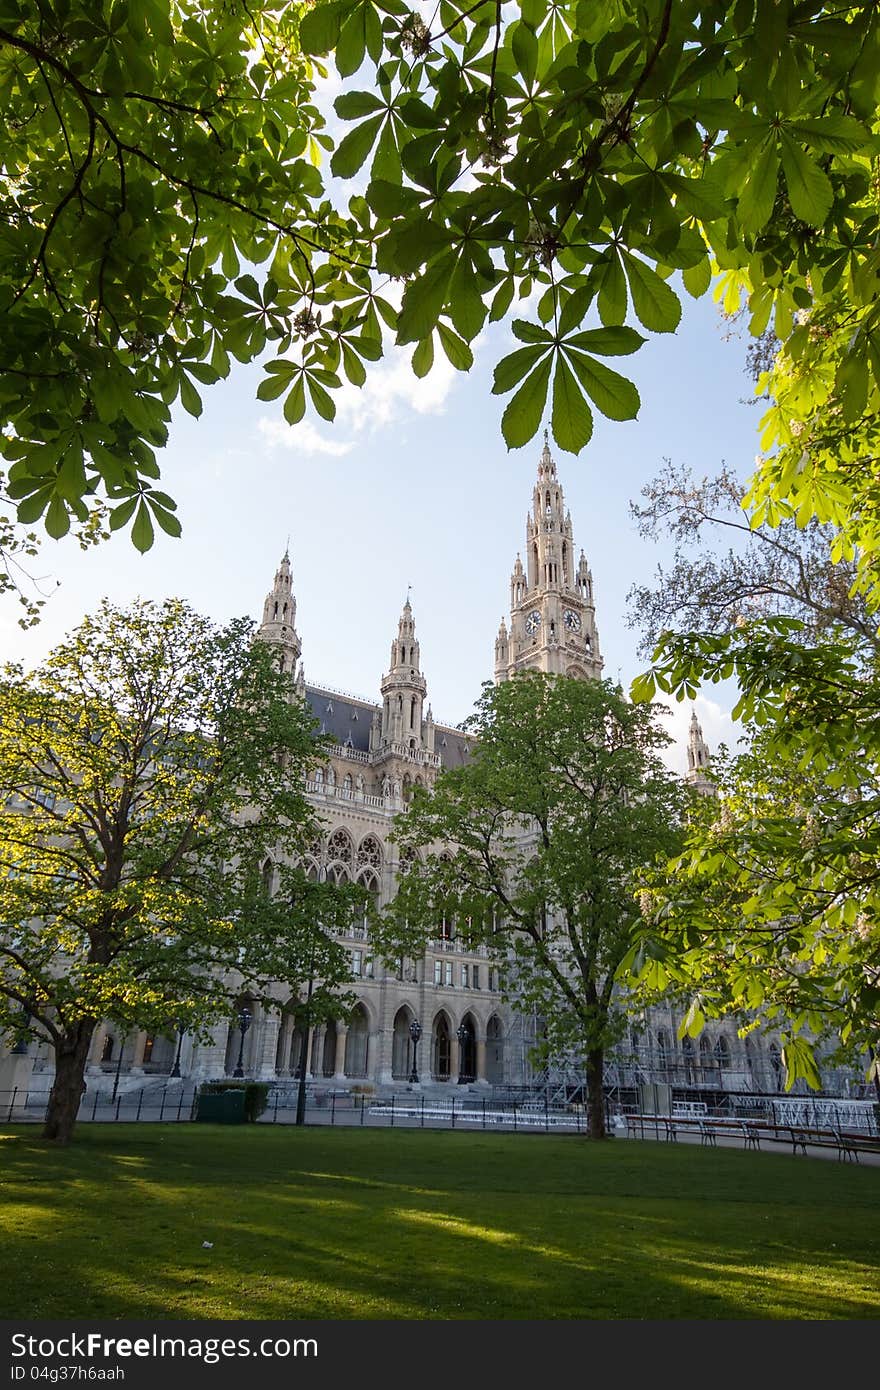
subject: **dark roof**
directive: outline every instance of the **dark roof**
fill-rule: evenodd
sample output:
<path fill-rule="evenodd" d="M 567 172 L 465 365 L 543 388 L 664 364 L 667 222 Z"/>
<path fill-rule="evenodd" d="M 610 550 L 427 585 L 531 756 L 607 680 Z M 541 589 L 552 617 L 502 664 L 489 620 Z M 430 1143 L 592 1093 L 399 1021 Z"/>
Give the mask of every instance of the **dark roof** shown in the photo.
<path fill-rule="evenodd" d="M 333 738 L 341 745 L 347 744 L 368 753 L 370 728 L 374 714 L 381 713 L 381 705 L 352 696 L 342 695 L 307 683 L 306 698 L 319 727 L 319 732 Z M 466 749 L 471 741 L 461 731 L 437 724 L 435 728 L 435 750 L 440 756 L 443 767 L 461 767 L 467 759 Z"/>
<path fill-rule="evenodd" d="M 352 697 L 340 695 L 306 684 L 306 698 L 318 723 L 320 732 L 333 738 L 341 745 L 347 744 L 366 753 L 369 749 L 369 734 L 374 713 L 379 711 L 380 706 Z"/>

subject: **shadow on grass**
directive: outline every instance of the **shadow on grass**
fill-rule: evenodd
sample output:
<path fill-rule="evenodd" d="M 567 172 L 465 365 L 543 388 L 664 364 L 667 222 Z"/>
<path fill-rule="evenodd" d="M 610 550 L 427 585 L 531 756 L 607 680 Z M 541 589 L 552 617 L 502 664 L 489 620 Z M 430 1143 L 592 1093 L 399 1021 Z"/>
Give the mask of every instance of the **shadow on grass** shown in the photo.
<path fill-rule="evenodd" d="M 7 1292 L 5 1316 L 195 1318 L 809 1318 L 867 1318 L 880 1314 L 880 1233 L 875 1220 L 879 1171 L 774 1155 L 614 1141 L 603 1146 L 561 1137 L 248 1127 L 83 1126 L 72 1148 L 62 1152 L 45 1147 L 32 1129 L 0 1131 L 0 1278 Z"/>

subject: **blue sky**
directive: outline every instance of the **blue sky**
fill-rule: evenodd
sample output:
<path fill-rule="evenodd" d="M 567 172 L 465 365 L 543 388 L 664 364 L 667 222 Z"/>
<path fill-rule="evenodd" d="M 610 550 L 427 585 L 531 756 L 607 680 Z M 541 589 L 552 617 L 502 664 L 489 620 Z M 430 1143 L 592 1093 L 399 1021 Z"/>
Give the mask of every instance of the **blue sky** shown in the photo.
<path fill-rule="evenodd" d="M 294 429 L 284 423 L 280 404 L 256 401 L 260 369 L 237 366 L 227 381 L 204 391 L 205 412 L 197 422 L 178 409 L 162 462 L 164 486 L 178 501 L 185 534 L 179 542 L 161 536 L 151 553 L 140 557 L 123 535 L 84 555 L 71 540 L 45 543 L 35 569 L 52 595 L 37 629 L 20 632 L 13 602 L 0 603 L 0 650 L 32 666 L 105 595 L 123 605 L 135 596 L 177 595 L 220 622 L 242 613 L 258 617 L 278 560 L 289 540 L 307 678 L 375 699 L 408 584 L 435 718 L 455 724 L 468 714 L 482 681 L 491 678 L 496 630 L 509 605 L 509 574 L 523 537 L 541 440 L 508 454 L 499 430 L 505 400 L 491 395 L 492 366 L 505 349 L 510 332 L 499 324 L 478 342 L 475 366 L 466 376 L 440 365 L 421 383 L 410 372 L 406 353 L 397 352 L 375 365 L 363 391 L 348 388 L 333 426 L 311 416 Z M 714 472 L 723 460 L 742 474 L 749 472 L 757 446 L 758 409 L 739 403 L 752 389 L 743 371 L 745 344 L 729 333 L 710 297 L 686 303 L 678 333 L 654 338 L 622 366 L 635 378 L 643 401 L 637 421 L 621 424 L 598 418 L 593 439 L 578 459 L 553 449 L 572 516 L 577 547 L 583 547 L 593 569 L 599 630 L 606 674 L 628 683 L 637 672 L 636 634 L 624 625 L 625 595 L 633 581 L 649 579 L 662 555 L 637 537 L 627 506 L 668 457 L 702 474 Z M 697 708 L 710 742 L 730 736 L 729 703 L 700 696 Z M 674 733 L 682 739 L 690 707 L 675 710 Z M 683 767 L 681 743 L 670 761 Z"/>

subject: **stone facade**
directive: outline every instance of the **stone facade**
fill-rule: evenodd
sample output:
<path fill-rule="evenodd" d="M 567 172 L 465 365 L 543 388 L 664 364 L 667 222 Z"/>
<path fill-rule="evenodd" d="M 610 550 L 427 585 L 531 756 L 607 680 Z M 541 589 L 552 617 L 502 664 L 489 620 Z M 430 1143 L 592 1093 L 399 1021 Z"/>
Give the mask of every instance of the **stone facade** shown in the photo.
<path fill-rule="evenodd" d="M 106 1025 L 96 1031 L 89 1066 L 90 1086 L 124 1091 L 170 1075 L 198 1079 L 230 1075 L 240 1067 L 245 1075 L 294 1085 L 305 1053 L 306 1074 L 314 1084 L 384 1090 L 411 1085 L 414 1072 L 421 1087 L 517 1087 L 540 1080 L 571 1096 L 581 1082 L 576 1065 L 537 1079 L 528 1062 L 529 1041 L 538 1022 L 518 1015 L 502 1002 L 497 967 L 482 949 L 466 951 L 456 939 L 452 925 L 440 919 L 435 938 L 420 959 L 403 959 L 391 970 L 373 955 L 365 924 L 355 925 L 345 943 L 351 955 L 357 1007 L 346 1023 L 320 1025 L 306 1038 L 289 988 L 279 984 L 273 1011 L 242 997 L 251 1014 L 244 1032 L 235 1021 L 217 1028 L 207 1044 L 184 1035 L 116 1037 Z M 431 786 L 441 768 L 461 766 L 469 756 L 468 741 L 460 730 L 434 722 L 410 599 L 404 603 L 376 703 L 305 680 L 289 554 L 284 553 L 265 601 L 259 635 L 277 648 L 281 667 L 310 706 L 322 733 L 335 739 L 334 749 L 306 787 L 323 828 L 306 861 L 316 880 L 351 880 L 365 885 L 380 908 L 394 897 L 399 861 L 390 833 L 416 786 Z M 518 554 L 511 577 L 509 626 L 503 619 L 495 645 L 495 679 L 503 682 L 525 668 L 599 679 L 602 669 L 592 576 L 582 550 L 576 562 L 572 522 L 545 436 L 526 526 L 526 564 Z M 713 1025 L 696 1044 L 677 1040 L 678 1014 L 666 1007 L 638 1020 L 608 1066 L 608 1085 L 670 1084 L 682 1089 L 778 1090 L 781 1080 L 778 1046 L 754 1034 L 744 1043 L 732 1021 Z M 701 790 L 710 793 L 709 752 L 695 715 L 690 724 L 687 777 Z M 31 1085 L 49 1084 L 48 1059 L 38 1051 Z M 411 1024 L 422 1029 L 414 1057 Z M 274 869 L 270 863 L 265 871 L 270 890 Z"/>

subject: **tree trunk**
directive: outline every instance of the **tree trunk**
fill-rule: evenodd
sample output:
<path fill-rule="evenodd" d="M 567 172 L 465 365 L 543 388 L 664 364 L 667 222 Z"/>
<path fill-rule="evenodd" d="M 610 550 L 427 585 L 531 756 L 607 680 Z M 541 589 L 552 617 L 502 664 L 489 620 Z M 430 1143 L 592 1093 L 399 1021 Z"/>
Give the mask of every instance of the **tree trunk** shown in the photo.
<path fill-rule="evenodd" d="M 605 1103 L 603 1083 L 603 1051 L 599 1049 L 588 1052 L 586 1060 L 586 1070 L 588 1097 L 589 1132 L 591 1138 L 600 1140 L 606 1138 L 605 1117 Z"/>
<path fill-rule="evenodd" d="M 50 1093 L 43 1138 L 65 1146 L 71 1139 L 84 1089 L 84 1071 L 95 1027 L 93 1019 L 82 1019 L 71 1030 L 64 1034 L 55 1046 L 55 1079 Z"/>

